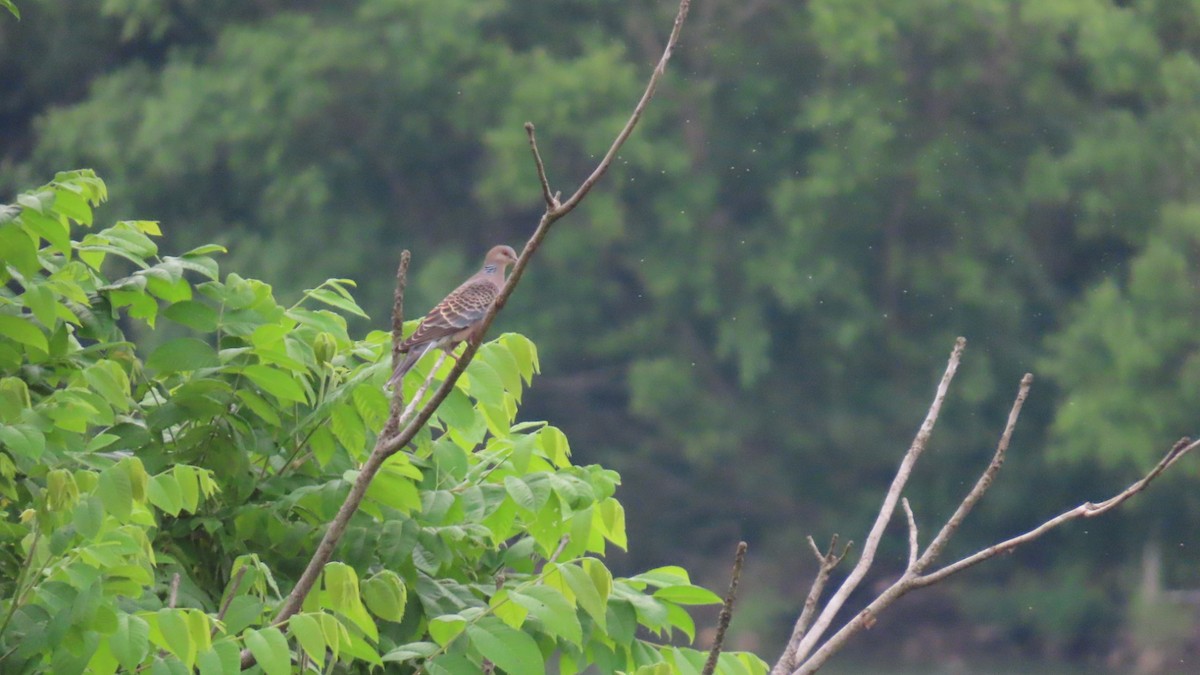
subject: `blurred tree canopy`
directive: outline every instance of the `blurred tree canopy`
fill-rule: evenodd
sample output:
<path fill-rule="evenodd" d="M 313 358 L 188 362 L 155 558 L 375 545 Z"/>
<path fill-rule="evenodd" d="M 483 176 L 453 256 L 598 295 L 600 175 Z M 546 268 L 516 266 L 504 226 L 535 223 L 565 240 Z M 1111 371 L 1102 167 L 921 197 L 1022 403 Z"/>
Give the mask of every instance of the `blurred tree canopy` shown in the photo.
<path fill-rule="evenodd" d="M 765 640 L 780 640 L 802 591 L 778 598 L 807 552 L 802 535 L 861 531 L 919 419 L 955 334 L 971 339 L 962 375 L 912 497 L 918 516 L 946 514 L 986 459 L 1023 371 L 1040 375 L 1008 469 L 961 545 L 979 544 L 1123 482 L 1191 429 L 1200 394 L 1200 316 L 1195 299 L 1200 245 L 1200 3 L 1168 0 L 807 0 L 708 0 L 696 4 L 679 53 L 647 118 L 597 191 L 556 235 L 502 320 L 540 344 L 546 375 L 529 404 L 624 472 L 629 511 L 659 514 L 629 525 L 643 564 L 682 549 L 722 574 L 733 541 L 748 537 L 759 568 L 746 613 Z M 6 194 L 55 168 L 88 166 L 107 177 L 115 218 L 151 213 L 167 221 L 176 249 L 214 240 L 230 247 L 230 264 L 295 294 L 329 276 L 353 277 L 377 322 L 386 316 L 394 259 L 402 246 L 415 252 L 412 307 L 435 301 L 493 242 L 522 243 L 541 205 L 521 123 L 534 121 L 552 182 L 563 189 L 582 179 L 621 124 L 660 48 L 675 4 L 642 0 L 364 0 L 316 1 L 67 0 L 22 3 L 23 20 L 0 20 L 0 68 L 8 84 L 0 103 L 0 188 Z M 1200 535 L 1200 502 L 1177 481 L 1130 516 L 1061 538 L 949 590 L 954 613 L 1001 626 L 1006 637 L 1051 651 L 1097 651 L 1121 627 L 1089 618 L 1127 606 L 1147 531 L 1183 544 Z M 1167 559 L 1169 584 L 1200 582 L 1187 552 Z M 1006 584 L 1030 602 L 991 602 Z M 1080 589 L 1051 599 L 1048 589 Z"/>

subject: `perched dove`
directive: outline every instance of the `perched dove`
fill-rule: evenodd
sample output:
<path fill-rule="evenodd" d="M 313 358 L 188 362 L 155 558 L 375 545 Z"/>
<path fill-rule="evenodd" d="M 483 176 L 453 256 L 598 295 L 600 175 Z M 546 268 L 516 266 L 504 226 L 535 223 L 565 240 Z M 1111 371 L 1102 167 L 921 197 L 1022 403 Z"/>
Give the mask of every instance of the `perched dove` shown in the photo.
<path fill-rule="evenodd" d="M 511 246 L 500 245 L 492 248 L 487 254 L 481 269 L 453 291 L 427 313 L 415 332 L 401 343 L 399 351 L 406 354 L 406 358 L 397 366 L 387 384 L 396 386 L 423 355 L 434 348 L 441 348 L 449 352 L 459 343 L 470 338 L 498 295 L 505 281 L 505 274 L 508 266 L 516 262 L 518 256 Z"/>

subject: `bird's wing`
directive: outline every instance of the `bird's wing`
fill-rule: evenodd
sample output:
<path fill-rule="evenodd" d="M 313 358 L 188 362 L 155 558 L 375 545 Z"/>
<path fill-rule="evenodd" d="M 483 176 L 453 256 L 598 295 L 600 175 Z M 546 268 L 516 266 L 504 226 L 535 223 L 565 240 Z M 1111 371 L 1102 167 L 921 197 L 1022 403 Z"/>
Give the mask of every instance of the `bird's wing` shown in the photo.
<path fill-rule="evenodd" d="M 497 288 L 492 282 L 480 279 L 468 281 L 451 293 L 427 313 L 416 331 L 401 344 L 401 351 L 407 351 L 414 346 L 426 343 L 458 332 L 473 325 L 483 319 L 497 295 Z"/>

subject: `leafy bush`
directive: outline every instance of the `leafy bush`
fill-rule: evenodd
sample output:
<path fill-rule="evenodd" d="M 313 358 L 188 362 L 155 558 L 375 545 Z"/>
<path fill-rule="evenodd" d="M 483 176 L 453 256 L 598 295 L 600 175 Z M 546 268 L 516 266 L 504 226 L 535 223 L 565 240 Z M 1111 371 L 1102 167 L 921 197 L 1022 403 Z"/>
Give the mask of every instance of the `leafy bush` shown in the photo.
<path fill-rule="evenodd" d="M 626 546 L 624 510 L 613 496 L 620 476 L 599 466 L 574 466 L 566 436 L 546 422 L 515 422 L 522 393 L 539 368 L 535 345 L 518 334 L 505 334 L 484 345 L 453 393 L 410 447 L 388 459 L 301 612 L 278 626 L 271 619 L 345 497 L 388 414 L 389 333 L 374 331 L 361 340 L 350 337 L 344 315 L 364 316 L 344 280 L 331 279 L 285 308 L 265 282 L 218 273 L 217 246 L 204 246 L 176 256 L 159 255 L 155 221 L 126 221 L 73 238 L 72 225 L 93 226 L 92 207 L 107 198 L 105 184 L 90 171 L 73 171 L 0 209 L 0 444 L 0 589 L 0 670 L 10 673 L 235 672 L 244 647 L 268 675 L 303 670 L 359 670 L 385 665 L 389 672 L 476 673 L 487 661 L 506 673 L 544 673 L 549 661 L 572 673 L 592 663 L 604 672 L 698 672 L 705 655 L 692 649 L 650 643 L 637 635 L 694 639 L 695 626 L 684 606 L 720 602 L 677 567 L 664 567 L 629 578 L 615 578 L 600 559 L 609 545 Z M 720 672 L 762 673 L 766 664 L 749 654 L 724 654 Z M 156 346 L 148 355 L 126 335 L 151 330 Z M 427 374 L 428 362 L 407 379 L 408 395 Z"/>

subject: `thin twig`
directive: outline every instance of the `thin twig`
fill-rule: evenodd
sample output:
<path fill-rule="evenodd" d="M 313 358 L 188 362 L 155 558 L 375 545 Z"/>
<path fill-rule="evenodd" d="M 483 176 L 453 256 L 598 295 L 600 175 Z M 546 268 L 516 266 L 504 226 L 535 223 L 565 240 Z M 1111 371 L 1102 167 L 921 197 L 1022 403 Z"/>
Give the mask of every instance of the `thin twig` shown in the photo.
<path fill-rule="evenodd" d="M 1027 372 L 1023 377 L 993 458 L 974 486 L 919 559 L 915 566 L 910 566 L 918 575 L 937 559 L 948 541 L 958 529 L 965 518 L 989 488 L 998 472 L 1002 468 L 1014 429 L 1018 421 L 1021 410 L 1031 387 L 1034 375 Z"/>
<path fill-rule="evenodd" d="M 560 206 L 558 199 L 552 193 L 535 137 L 535 128 L 532 122 L 526 122 L 524 126 L 527 134 L 532 154 L 535 162 L 537 173 L 545 202 L 547 207 L 547 211 L 552 211 Z"/>
<path fill-rule="evenodd" d="M 909 536 L 909 555 L 907 569 L 913 569 L 918 559 L 919 546 L 918 539 L 918 531 L 914 515 L 909 501 L 906 497 L 902 499 L 902 505 L 906 514 Z"/>
<path fill-rule="evenodd" d="M 1023 544 L 1038 538 L 1047 532 L 1068 522 L 1082 518 L 1092 518 L 1108 512 L 1142 491 L 1165 470 L 1185 455 L 1200 447 L 1200 441 L 1192 442 L 1188 439 L 1181 439 L 1160 461 L 1150 472 L 1121 492 L 1099 503 L 1086 502 L 1047 521 L 1032 530 L 999 543 L 921 577 L 916 580 L 915 587 L 927 586 L 997 555 L 1013 550 Z"/>
<path fill-rule="evenodd" d="M 712 675 L 715 671 L 728 627 L 731 621 L 737 588 L 740 578 L 748 545 L 743 541 L 738 544 L 729 588 L 719 615 L 716 634 L 705 665 L 701 671 L 701 675 Z"/>
<path fill-rule="evenodd" d="M 882 535 L 894 512 L 895 507 L 914 466 L 928 443 L 950 384 L 958 368 L 966 342 L 965 338 L 959 337 L 956 341 L 944 373 L 924 421 L 899 467 L 865 543 L 861 557 L 846 579 L 830 599 L 811 627 L 804 635 L 795 649 L 795 662 L 803 662 L 829 627 L 848 597 L 858 586 L 871 566 Z"/>
<path fill-rule="evenodd" d="M 813 619 L 818 602 L 833 570 L 844 558 L 854 543 L 849 540 L 838 555 L 836 551 L 839 537 L 835 533 L 831 538 L 828 550 L 823 554 L 811 536 L 807 536 L 808 543 L 818 561 L 818 571 L 813 581 L 802 611 L 796 622 L 790 639 L 783 655 L 771 671 L 771 675 L 785 675 L 795 668 L 795 651 Z"/>
<path fill-rule="evenodd" d="M 171 580 L 168 598 L 168 608 L 174 609 L 176 605 L 181 576 L 178 572 L 174 572 Z"/>
<path fill-rule="evenodd" d="M 411 257 L 410 252 L 406 249 L 401 252 L 400 259 L 397 270 L 392 316 L 392 336 L 391 361 L 393 373 L 400 364 L 403 358 L 400 348 L 403 341 L 404 306 L 407 281 L 407 272 Z M 390 403 L 390 413 L 381 435 L 387 437 L 394 435 L 399 428 L 400 420 L 399 412 L 404 406 L 402 382 L 397 382 L 393 390 L 393 396 Z"/>
<path fill-rule="evenodd" d="M 293 589 L 277 612 L 273 625 L 279 625 L 299 610 L 365 495 L 370 483 L 386 459 L 407 445 L 428 422 L 435 411 L 449 394 L 477 352 L 488 329 L 515 289 L 529 263 L 554 223 L 573 211 L 607 170 L 640 119 L 646 105 L 652 97 L 676 44 L 690 5 L 690 0 L 681 0 L 673 28 L 659 63 L 650 77 L 646 89 L 626 124 L 618 134 L 609 150 L 593 172 L 580 186 L 568 201 L 543 213 L 533 234 L 525 246 L 500 292 L 450 372 L 435 392 L 410 421 L 391 436 L 379 435 L 375 446 L 360 470 L 346 498 Z M 247 648 L 241 652 L 241 665 L 244 670 L 256 662 Z"/>
<path fill-rule="evenodd" d="M 237 591 L 249 566 L 241 566 L 238 570 L 228 589 L 227 596 L 219 609 L 216 619 L 218 622 L 222 621 L 227 613 L 230 606 L 237 593 Z M 214 624 L 209 637 L 216 635 L 218 626 Z"/>

